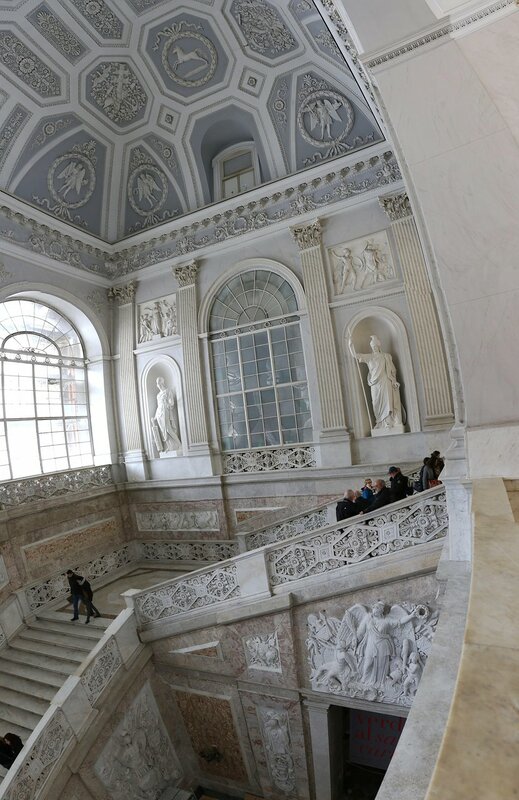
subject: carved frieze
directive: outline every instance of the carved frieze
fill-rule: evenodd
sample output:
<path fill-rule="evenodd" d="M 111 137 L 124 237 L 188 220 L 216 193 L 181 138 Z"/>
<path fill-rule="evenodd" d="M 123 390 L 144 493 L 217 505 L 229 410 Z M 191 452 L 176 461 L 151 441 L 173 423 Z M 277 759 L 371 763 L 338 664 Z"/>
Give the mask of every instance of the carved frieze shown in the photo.
<path fill-rule="evenodd" d="M 165 727 L 150 685 L 146 683 L 129 708 L 101 753 L 94 766 L 94 771 L 113 800 L 159 800 L 167 789 L 173 787 L 180 781 L 182 774 L 180 763 Z"/>
<path fill-rule="evenodd" d="M 257 634 L 243 638 L 244 651 L 248 669 L 270 672 L 281 673 L 282 669 L 277 632 L 273 631 L 272 633 L 262 634 Z"/>
<path fill-rule="evenodd" d="M 138 305 L 138 340 L 139 344 L 176 335 L 178 335 L 176 297 L 175 293 L 144 303 Z"/>
<path fill-rule="evenodd" d="M 432 642 L 438 619 L 438 613 L 425 604 L 394 603 L 389 609 L 382 601 L 377 601 L 371 608 L 357 603 L 346 611 L 341 619 L 329 616 L 324 611 L 308 616 L 308 637 L 306 641 L 310 671 L 310 681 L 314 691 L 341 695 L 373 701 L 409 706 L 416 692 Z"/>
<path fill-rule="evenodd" d="M 214 531 L 219 530 L 218 510 L 203 510 L 201 511 L 157 511 L 137 512 L 136 517 L 137 527 L 139 531 Z"/>
<path fill-rule="evenodd" d="M 360 238 L 328 249 L 332 271 L 333 289 L 335 295 L 342 295 L 373 287 L 395 277 L 395 271 L 386 232 L 382 231 L 365 238 Z"/>
<path fill-rule="evenodd" d="M 140 545 L 143 560 L 154 561 L 187 561 L 218 562 L 238 555 L 238 543 L 231 541 L 184 541 L 172 542 L 160 541 L 144 542 Z"/>

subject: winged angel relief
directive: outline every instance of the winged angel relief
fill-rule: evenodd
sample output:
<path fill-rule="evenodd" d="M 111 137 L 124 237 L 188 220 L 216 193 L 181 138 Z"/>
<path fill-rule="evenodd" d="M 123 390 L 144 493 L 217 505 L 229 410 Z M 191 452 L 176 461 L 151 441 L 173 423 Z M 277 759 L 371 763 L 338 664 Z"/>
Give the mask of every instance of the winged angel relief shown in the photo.
<path fill-rule="evenodd" d="M 426 605 L 394 604 L 387 613 L 383 602 L 379 601 L 370 608 L 357 604 L 348 609 L 341 620 L 328 616 L 323 612 L 308 617 L 309 634 L 307 643 L 310 665 L 312 669 L 310 678 L 313 690 L 362 698 L 368 700 L 410 705 L 415 694 L 431 645 L 438 618 L 438 611 L 432 612 Z"/>

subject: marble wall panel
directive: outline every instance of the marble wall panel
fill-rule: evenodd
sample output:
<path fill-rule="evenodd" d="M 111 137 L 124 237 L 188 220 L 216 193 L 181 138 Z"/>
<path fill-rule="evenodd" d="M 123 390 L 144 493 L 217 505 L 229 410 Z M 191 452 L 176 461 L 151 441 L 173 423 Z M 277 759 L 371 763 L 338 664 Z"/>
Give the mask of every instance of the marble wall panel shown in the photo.
<path fill-rule="evenodd" d="M 22 578 L 18 569 L 11 542 L 4 542 L 0 547 L 0 554 L 3 560 L 7 581 L 0 590 L 0 603 L 4 602 L 12 592 L 18 590 L 22 585 Z"/>
<path fill-rule="evenodd" d="M 240 746 L 239 736 L 235 726 L 230 699 L 186 692 L 176 691 L 176 697 L 194 752 L 198 754 L 200 769 L 203 773 L 242 784 L 247 783 L 247 773 Z M 209 754 L 212 748 L 216 748 L 223 758 L 210 761 Z M 208 756 L 204 760 L 204 753 Z"/>
<path fill-rule="evenodd" d="M 132 519 L 132 527 L 140 538 L 147 538 L 151 535 L 155 538 L 162 538 L 165 533 L 166 538 L 193 539 L 224 539 L 228 537 L 227 522 L 223 502 L 210 500 L 206 502 L 181 502 L 161 501 L 160 489 L 156 493 L 157 500 L 153 502 L 139 502 L 130 497 L 130 504 L 129 509 Z M 149 530 L 154 526 L 155 530 Z"/>
<path fill-rule="evenodd" d="M 254 682 L 262 686 L 296 688 L 298 684 L 296 665 L 293 658 L 294 646 L 290 614 L 285 611 L 227 625 L 215 626 L 155 641 L 152 645 L 156 660 L 162 664 L 169 665 L 180 670 L 195 670 L 221 677 L 226 677 Z M 196 650 L 181 653 L 177 651 L 202 645 L 218 641 L 218 658 L 209 657 Z M 258 658 L 250 658 L 250 641 L 254 652 L 254 641 L 259 641 Z M 270 652 L 275 648 L 271 645 L 272 639 L 276 639 L 277 653 Z"/>
<path fill-rule="evenodd" d="M 118 521 L 113 517 L 80 528 L 22 548 L 22 554 L 25 561 L 28 579 L 32 579 L 44 576 L 62 567 L 67 563 L 74 563 L 103 551 L 108 547 L 114 547 L 123 541 L 123 535 Z"/>

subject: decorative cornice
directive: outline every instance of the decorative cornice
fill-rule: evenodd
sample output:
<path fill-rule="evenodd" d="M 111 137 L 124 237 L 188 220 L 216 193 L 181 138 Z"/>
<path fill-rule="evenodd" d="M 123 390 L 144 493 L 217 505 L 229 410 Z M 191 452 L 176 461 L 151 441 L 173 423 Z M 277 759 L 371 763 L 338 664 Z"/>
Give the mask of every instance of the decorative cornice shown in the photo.
<path fill-rule="evenodd" d="M 290 230 L 293 238 L 301 251 L 320 246 L 322 241 L 322 229 L 320 221 L 317 219 L 311 223 L 301 226 L 292 227 Z"/>
<path fill-rule="evenodd" d="M 392 222 L 402 219 L 406 217 L 412 216 L 412 209 L 408 195 L 404 192 L 399 194 L 379 198 L 379 203 L 386 214 Z"/>
<path fill-rule="evenodd" d="M 137 281 L 130 281 L 129 283 L 121 286 L 112 287 L 107 290 L 107 296 L 110 301 L 115 300 L 120 306 L 129 304 L 133 302 L 135 297 L 137 285 Z"/>
<path fill-rule="evenodd" d="M 194 260 L 187 264 L 173 268 L 173 272 L 178 282 L 180 288 L 195 285 L 199 269 L 199 265 L 198 261 Z"/>
<path fill-rule="evenodd" d="M 407 54 L 417 49 L 462 30 L 487 18 L 509 7 L 518 5 L 517 0 L 500 0 L 485 8 L 480 10 L 458 20 L 430 31 L 403 45 L 373 58 L 366 62 L 366 66 L 371 69 Z"/>

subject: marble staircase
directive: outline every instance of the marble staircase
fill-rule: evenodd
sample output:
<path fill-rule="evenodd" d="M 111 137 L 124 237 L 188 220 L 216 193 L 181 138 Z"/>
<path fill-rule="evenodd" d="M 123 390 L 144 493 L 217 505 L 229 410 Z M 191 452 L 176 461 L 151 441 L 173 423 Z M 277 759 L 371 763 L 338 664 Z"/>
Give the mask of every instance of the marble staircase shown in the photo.
<path fill-rule="evenodd" d="M 27 624 L 0 652 L 0 736 L 9 731 L 18 734 L 25 743 L 46 710 L 51 699 L 69 676 L 75 673 L 81 663 L 102 637 L 111 620 L 93 618 L 88 626 L 84 624 L 84 617 L 72 624 L 70 613 L 41 610 L 34 621 Z M 0 780 L 8 771 L 0 766 Z"/>

